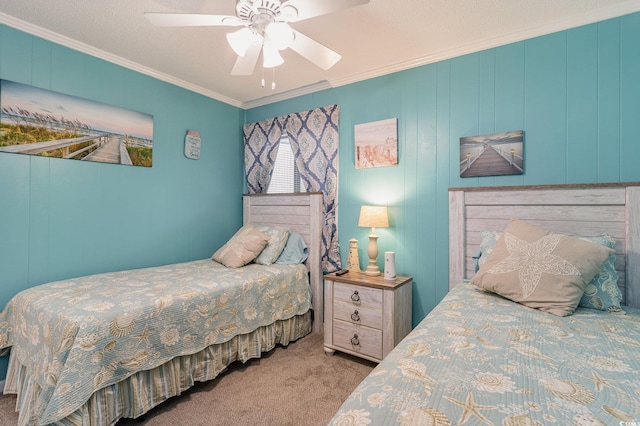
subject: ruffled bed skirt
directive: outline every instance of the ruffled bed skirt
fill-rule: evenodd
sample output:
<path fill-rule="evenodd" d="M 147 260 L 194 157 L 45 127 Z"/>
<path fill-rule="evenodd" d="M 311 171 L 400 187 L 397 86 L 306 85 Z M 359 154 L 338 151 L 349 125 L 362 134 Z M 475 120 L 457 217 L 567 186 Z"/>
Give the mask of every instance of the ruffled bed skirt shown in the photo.
<path fill-rule="evenodd" d="M 94 393 L 87 402 L 70 415 L 53 424 L 81 426 L 96 425 L 114 425 L 120 418 L 137 418 L 164 401 L 183 392 L 195 384 L 213 379 L 226 369 L 233 361 L 245 362 L 252 358 L 259 358 L 262 352 L 266 352 L 272 349 L 278 344 L 285 345 L 311 332 L 311 311 L 305 314 L 264 326 L 252 332 L 237 336 L 224 343 L 212 345 L 194 354 L 177 357 L 153 369 L 139 372 L 120 382 L 101 389 Z M 4 394 L 18 394 L 16 409 L 19 413 L 19 426 L 29 426 L 38 424 L 35 414 L 40 387 L 29 375 L 26 368 L 12 355 L 9 362 Z"/>

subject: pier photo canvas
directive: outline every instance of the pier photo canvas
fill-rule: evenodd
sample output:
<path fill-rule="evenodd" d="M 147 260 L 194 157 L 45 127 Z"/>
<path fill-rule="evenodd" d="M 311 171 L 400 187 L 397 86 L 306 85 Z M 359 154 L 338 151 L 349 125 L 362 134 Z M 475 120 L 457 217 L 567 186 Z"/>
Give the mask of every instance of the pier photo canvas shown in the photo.
<path fill-rule="evenodd" d="M 523 148 L 523 137 L 525 133 L 521 130 L 487 135 L 460 137 L 460 177 L 467 177 L 510 175 L 516 175 L 523 174 L 524 157 Z"/>
<path fill-rule="evenodd" d="M 355 125 L 354 129 L 355 149 L 355 169 L 375 167 L 394 166 L 398 164 L 397 118 L 392 118 L 373 122 Z"/>
<path fill-rule="evenodd" d="M 153 131 L 153 116 L 143 113 L 6 80 L 0 80 L 0 152 L 34 155 L 88 161 L 148 167 L 152 167 Z"/>

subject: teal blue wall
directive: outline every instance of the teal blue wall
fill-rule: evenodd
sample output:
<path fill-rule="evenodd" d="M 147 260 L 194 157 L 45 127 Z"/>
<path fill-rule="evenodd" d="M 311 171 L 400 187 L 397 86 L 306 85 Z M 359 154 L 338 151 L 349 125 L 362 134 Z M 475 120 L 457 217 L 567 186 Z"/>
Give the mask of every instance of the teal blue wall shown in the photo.
<path fill-rule="evenodd" d="M 361 204 L 389 204 L 391 228 L 379 229 L 379 252 L 395 251 L 398 272 L 414 276 L 413 322 L 415 326 L 448 291 L 448 187 L 640 181 L 640 141 L 640 13 L 520 42 L 249 110 L 244 121 L 248 122 L 336 103 L 340 105 L 339 212 L 338 225 L 342 259 L 345 263 L 349 238 L 358 238 L 360 245 L 360 264 L 365 267 L 368 230 L 356 227 Z M 516 176 L 459 178 L 459 137 L 509 131 L 525 130 L 525 174 Z M 354 166 L 354 125 L 394 117 L 398 118 L 399 166 L 356 170 Z M 380 254 L 378 264 L 383 267 Z"/>
<path fill-rule="evenodd" d="M 151 114 L 154 118 L 153 168 L 136 167 L 0 153 L 0 307 L 21 290 L 44 282 L 88 274 L 206 258 L 225 242 L 242 223 L 243 155 L 241 129 L 244 111 L 228 105 L 7 27 L 0 25 L 0 78 L 14 81 Z M 200 131 L 202 140 L 201 159 L 192 161 L 184 156 L 184 137 L 188 129 Z M 0 360 L 0 377 L 4 377 L 7 362 L 5 357 Z"/>

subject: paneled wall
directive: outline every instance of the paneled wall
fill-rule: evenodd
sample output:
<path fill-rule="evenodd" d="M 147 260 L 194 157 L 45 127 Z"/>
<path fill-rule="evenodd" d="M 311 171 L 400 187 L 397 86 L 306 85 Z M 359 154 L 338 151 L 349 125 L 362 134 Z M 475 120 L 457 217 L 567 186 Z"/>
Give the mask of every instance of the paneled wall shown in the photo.
<path fill-rule="evenodd" d="M 397 272 L 414 276 L 413 323 L 417 324 L 448 291 L 448 187 L 640 181 L 640 144 L 638 137 L 640 130 L 640 13 L 627 16 L 520 42 L 257 108 L 247 111 L 246 122 L 336 103 L 341 105 L 340 131 L 339 235 L 342 259 L 345 263 L 350 237 L 359 239 L 361 266 L 365 266 L 368 229 L 356 227 L 361 204 L 388 204 L 390 213 L 390 228 L 378 229 L 380 254 L 377 263 L 382 267 L 383 251 L 396 251 Z M 525 171 L 524 175 L 474 178 L 459 178 L 459 137 L 524 129 Z M 356 170 L 354 164 L 354 125 L 394 117 L 398 118 L 399 166 Z"/>
<path fill-rule="evenodd" d="M 101 272 L 206 258 L 225 242 L 242 223 L 243 156 L 241 131 L 243 112 L 239 109 L 4 26 L 0 26 L 0 78 L 151 114 L 154 118 L 153 166 L 148 168 L 0 153 L 0 307 L 22 289 L 53 280 Z M 199 131 L 202 139 L 201 159 L 192 161 L 184 156 L 184 137 L 188 129 Z M 7 357 L 0 358 L 0 379 L 5 374 Z"/>

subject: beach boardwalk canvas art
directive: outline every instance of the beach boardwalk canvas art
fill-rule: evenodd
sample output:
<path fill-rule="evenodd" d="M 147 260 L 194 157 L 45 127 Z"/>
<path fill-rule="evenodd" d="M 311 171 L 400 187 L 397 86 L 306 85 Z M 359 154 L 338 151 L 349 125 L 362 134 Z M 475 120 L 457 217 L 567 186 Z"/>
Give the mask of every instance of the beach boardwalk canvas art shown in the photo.
<path fill-rule="evenodd" d="M 55 92 L 6 80 L 0 80 L 0 152 L 23 154 L 148 167 L 152 167 L 153 129 L 153 116 L 143 113 Z"/>
<path fill-rule="evenodd" d="M 355 165 L 356 169 L 375 167 L 394 166 L 398 164 L 397 122 L 397 118 L 392 118 L 379 121 L 355 125 L 354 131 L 355 147 Z"/>
<path fill-rule="evenodd" d="M 514 175 L 523 174 L 524 161 L 523 152 L 523 130 L 484 135 L 464 137 L 460 137 L 460 177 L 467 177 L 507 175 Z"/>

